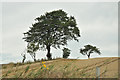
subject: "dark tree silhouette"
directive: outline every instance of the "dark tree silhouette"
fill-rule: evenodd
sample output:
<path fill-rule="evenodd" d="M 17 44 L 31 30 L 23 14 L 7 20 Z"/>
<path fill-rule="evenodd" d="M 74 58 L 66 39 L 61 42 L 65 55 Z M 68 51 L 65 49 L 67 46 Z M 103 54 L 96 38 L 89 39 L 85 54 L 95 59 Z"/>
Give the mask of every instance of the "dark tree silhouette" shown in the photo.
<path fill-rule="evenodd" d="M 23 56 L 22 63 L 24 63 L 26 59 L 26 48 L 21 54 L 22 58 Z"/>
<path fill-rule="evenodd" d="M 25 37 L 23 38 L 26 42 L 30 43 L 28 42 L 33 42 L 40 45 L 39 49 L 47 49 L 47 55 L 46 55 L 48 59 L 51 59 L 51 52 L 50 54 L 51 47 L 53 47 L 57 49 L 58 47 L 59 49 L 61 45 L 67 45 L 67 41 L 69 40 L 73 40 L 78 41 L 78 39 L 76 38 L 80 37 L 80 32 L 77 26 L 75 18 L 72 16 L 67 16 L 67 13 L 62 10 L 56 10 L 54 11 L 45 13 L 45 15 L 41 15 L 41 16 L 36 18 L 35 21 L 36 21 L 32 26 L 28 32 L 24 33 Z"/>
<path fill-rule="evenodd" d="M 90 55 L 93 53 L 98 53 L 100 56 L 101 53 L 99 49 L 100 48 L 98 48 L 95 46 L 89 45 L 85 45 L 83 49 L 80 49 L 80 53 L 84 55 L 85 55 L 89 56 L 87 57 L 90 58 Z"/>
<path fill-rule="evenodd" d="M 37 43 L 37 45 L 34 43 L 29 43 L 27 46 L 27 53 L 29 53 L 36 63 L 36 53 L 35 52 L 39 49 L 39 45 Z"/>
<path fill-rule="evenodd" d="M 26 58 L 26 55 L 25 54 L 21 54 L 21 55 L 23 58 L 22 63 L 24 63 Z"/>
<path fill-rule="evenodd" d="M 72 51 L 67 48 L 63 48 L 62 51 L 63 49 L 63 58 L 68 58 L 69 54 L 70 56 L 70 51 Z"/>

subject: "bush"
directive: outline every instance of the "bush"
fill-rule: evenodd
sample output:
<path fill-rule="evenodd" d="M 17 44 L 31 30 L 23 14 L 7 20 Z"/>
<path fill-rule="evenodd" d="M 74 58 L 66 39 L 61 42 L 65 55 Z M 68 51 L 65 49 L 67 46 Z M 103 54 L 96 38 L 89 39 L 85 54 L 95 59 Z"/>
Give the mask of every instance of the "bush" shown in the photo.
<path fill-rule="evenodd" d="M 68 58 L 69 55 L 71 50 L 67 49 L 69 48 L 65 48 L 61 50 L 63 50 L 63 58 Z"/>

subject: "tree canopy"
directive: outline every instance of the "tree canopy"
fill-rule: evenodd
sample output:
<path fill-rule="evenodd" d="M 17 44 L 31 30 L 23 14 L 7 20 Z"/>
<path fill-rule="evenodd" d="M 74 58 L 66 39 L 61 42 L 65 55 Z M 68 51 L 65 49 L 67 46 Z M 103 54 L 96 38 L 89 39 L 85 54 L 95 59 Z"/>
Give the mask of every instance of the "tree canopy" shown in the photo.
<path fill-rule="evenodd" d="M 68 58 L 68 56 L 70 55 L 70 51 L 72 51 L 67 48 L 63 48 L 63 58 Z"/>
<path fill-rule="evenodd" d="M 87 57 L 90 58 L 90 55 L 93 53 L 98 53 L 100 56 L 101 53 L 99 49 L 100 48 L 98 48 L 95 46 L 89 45 L 85 45 L 83 49 L 81 47 L 80 52 L 81 54 L 89 56 Z"/>
<path fill-rule="evenodd" d="M 50 12 L 46 12 L 45 14 L 40 16 L 35 19 L 36 22 L 33 24 L 32 25 L 32 26 L 28 32 L 24 33 L 24 38 L 23 38 L 26 42 L 31 43 L 31 42 L 34 43 L 41 45 L 38 47 L 41 49 L 47 49 L 48 53 L 47 54 L 48 59 L 51 59 L 50 48 L 51 46 L 57 49 L 58 48 L 60 48 L 60 45 L 67 45 L 67 41 L 69 40 L 73 40 L 78 41 L 78 37 L 80 37 L 80 32 L 77 26 L 76 20 L 75 20 L 74 16 L 68 16 L 67 13 L 62 10 L 57 10 Z"/>

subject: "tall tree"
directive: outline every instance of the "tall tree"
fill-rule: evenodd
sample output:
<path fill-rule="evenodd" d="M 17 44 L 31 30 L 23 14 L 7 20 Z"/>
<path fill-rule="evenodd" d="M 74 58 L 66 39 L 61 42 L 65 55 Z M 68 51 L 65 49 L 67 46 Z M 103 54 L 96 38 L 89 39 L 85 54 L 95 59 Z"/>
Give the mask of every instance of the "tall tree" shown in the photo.
<path fill-rule="evenodd" d="M 63 48 L 63 58 L 68 58 L 68 56 L 70 55 L 70 51 L 72 51 L 67 48 Z"/>
<path fill-rule="evenodd" d="M 93 53 L 98 53 L 100 56 L 101 53 L 99 49 L 100 48 L 98 48 L 95 46 L 89 45 L 85 45 L 83 49 L 80 49 L 80 53 L 84 55 L 85 55 L 89 56 L 87 57 L 90 58 L 90 55 Z"/>
<path fill-rule="evenodd" d="M 41 49 L 47 49 L 47 55 L 45 55 L 49 58 L 47 59 L 51 59 L 51 52 L 50 54 L 51 47 L 53 47 L 57 49 L 58 48 L 60 48 L 60 45 L 67 45 L 67 41 L 69 40 L 73 40 L 78 41 L 78 37 L 80 37 L 80 32 L 77 26 L 76 21 L 74 17 L 75 16 L 68 16 L 67 13 L 62 10 L 56 10 L 51 12 L 46 12 L 45 14 L 40 16 L 35 19 L 36 22 L 33 24 L 32 25 L 32 26 L 28 32 L 24 33 L 25 37 L 23 39 L 27 42 L 29 43 L 30 42 L 38 43 L 39 44 Z"/>
<path fill-rule="evenodd" d="M 34 43 L 28 43 L 27 48 L 27 53 L 29 53 L 36 63 L 36 53 L 35 52 L 39 49 L 39 45 L 37 43 L 37 45 Z"/>

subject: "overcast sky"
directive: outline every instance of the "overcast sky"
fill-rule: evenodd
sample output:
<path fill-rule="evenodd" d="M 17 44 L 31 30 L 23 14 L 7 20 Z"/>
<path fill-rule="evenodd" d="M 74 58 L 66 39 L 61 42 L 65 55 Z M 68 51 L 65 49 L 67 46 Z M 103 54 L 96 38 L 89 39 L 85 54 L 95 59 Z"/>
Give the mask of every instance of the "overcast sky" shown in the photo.
<path fill-rule="evenodd" d="M 1 63 L 5 63 L 22 61 L 22 58 L 21 54 L 24 50 L 26 47 L 26 42 L 23 42 L 25 41 L 21 39 L 24 37 L 23 33 L 28 31 L 29 28 L 34 21 L 35 18 L 47 12 L 55 10 L 62 9 L 70 15 L 74 16 L 75 17 L 77 22 L 77 26 L 79 27 L 81 36 L 79 39 L 79 42 L 72 41 L 68 42 L 68 44 L 66 47 L 70 49 L 71 51 L 69 58 L 74 58 L 81 57 L 78 59 L 87 59 L 87 56 L 82 55 L 79 53 L 79 49 L 83 47 L 84 45 L 89 44 L 97 46 L 99 48 L 100 48 L 102 54 L 100 55 L 96 54 L 92 54 L 91 57 L 91 58 L 100 57 L 117 57 L 118 55 L 118 3 L 116 2 L 100 2 L 102 3 L 96 2 L 88 2 L 82 3 L 84 2 L 70 3 L 46 3 L 34 2 L 30 3 L 30 2 L 14 3 L 10 2 L 12 3 L 3 2 L 5 3 L 2 3 L 2 49 L 0 53 L 2 54 L 2 62 L 0 62 Z M 52 53 L 52 57 L 62 57 L 62 46 L 61 49 L 56 49 L 52 48 L 51 53 Z M 40 59 L 46 57 L 46 55 L 47 51 L 38 51 L 37 54 L 37 59 Z M 31 56 L 28 53 L 27 55 L 27 59 L 25 60 L 32 60 Z M 1 49 L 1 45 L 0 48 Z"/>

